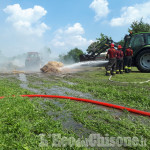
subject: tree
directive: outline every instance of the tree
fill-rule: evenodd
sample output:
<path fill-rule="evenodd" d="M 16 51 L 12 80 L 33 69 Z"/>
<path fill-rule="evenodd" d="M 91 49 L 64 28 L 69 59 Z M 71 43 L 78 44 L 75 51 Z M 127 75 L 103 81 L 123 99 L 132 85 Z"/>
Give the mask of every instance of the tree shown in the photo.
<path fill-rule="evenodd" d="M 111 41 L 112 38 L 107 36 L 102 33 L 100 35 L 100 38 L 96 38 L 97 41 L 90 44 L 87 50 L 85 50 L 89 53 L 88 54 L 92 52 L 97 50 L 97 48 L 104 45 L 105 44 L 107 43 L 101 41 L 105 41 L 106 39 L 110 39 Z"/>
<path fill-rule="evenodd" d="M 79 58 L 82 53 L 83 55 L 83 51 L 77 48 L 73 48 L 75 49 L 71 49 L 66 55 L 59 55 L 60 62 L 61 61 L 65 63 L 78 62 L 81 60 Z"/>
<path fill-rule="evenodd" d="M 102 33 L 100 34 L 100 38 L 96 38 L 96 41 L 97 39 L 100 43 L 101 42 L 106 39 L 109 38 L 107 39 L 112 39 L 112 38 L 107 36 Z"/>
<path fill-rule="evenodd" d="M 88 52 L 88 54 L 94 51 L 96 51 L 96 47 L 98 43 L 99 45 L 99 42 L 97 41 L 92 43 L 88 46 L 88 47 L 86 51 Z"/>
<path fill-rule="evenodd" d="M 131 30 L 133 33 L 134 35 L 134 33 L 145 32 L 150 32 L 150 25 L 148 23 L 144 23 L 142 19 L 139 21 L 135 21 L 131 23 L 133 24 L 131 24 L 129 29 L 128 27 L 128 29 L 129 34 Z M 121 40 L 117 43 L 121 45 L 124 46 L 124 41 L 125 43 L 124 39 Z"/>
<path fill-rule="evenodd" d="M 128 32 L 132 31 L 133 33 L 144 32 L 150 32 L 150 25 L 148 23 L 144 23 L 142 19 L 139 21 L 135 21 L 131 24 L 129 30 L 128 28 Z"/>

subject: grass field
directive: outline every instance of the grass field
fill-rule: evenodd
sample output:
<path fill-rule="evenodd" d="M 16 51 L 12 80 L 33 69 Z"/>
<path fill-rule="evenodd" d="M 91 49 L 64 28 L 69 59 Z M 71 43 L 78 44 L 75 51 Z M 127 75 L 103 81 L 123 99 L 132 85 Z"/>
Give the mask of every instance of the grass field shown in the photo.
<path fill-rule="evenodd" d="M 1 116 L 0 121 L 0 149 L 5 149 L 9 150 L 16 149 L 23 149 L 27 150 L 34 149 L 55 149 L 60 142 L 52 141 L 59 138 L 54 136 L 62 135 L 60 137 L 64 137 L 62 141 L 62 149 L 107 149 L 107 147 L 101 146 L 98 147 L 90 145 L 92 147 L 87 147 L 84 139 L 88 139 L 90 134 L 100 135 L 104 137 L 136 137 L 143 146 L 138 145 L 128 145 L 119 147 L 111 142 L 112 146 L 108 149 L 137 149 L 142 150 L 150 149 L 150 118 L 145 116 L 136 115 L 128 112 L 91 104 L 73 101 L 70 100 L 56 99 L 25 98 L 18 96 L 24 94 L 41 94 L 62 95 L 80 97 L 102 101 L 124 106 L 150 112 L 150 82 L 141 84 L 129 83 L 132 82 L 140 82 L 150 80 L 150 75 L 145 73 L 140 73 L 134 68 L 132 73 L 129 74 L 117 75 L 111 78 L 114 82 L 109 81 L 107 76 L 105 76 L 105 69 L 96 68 L 95 69 L 83 71 L 77 73 L 58 76 L 45 74 L 27 74 L 23 76 L 27 79 L 22 81 L 19 74 L 5 75 L 0 74 L 0 96 L 5 96 L 5 98 L 0 100 L 0 112 Z M 72 147 L 65 145 L 66 141 L 71 137 L 76 140 L 76 145 Z M 141 143 L 141 138 L 145 142 Z M 123 82 L 130 82 L 128 83 L 121 83 Z"/>

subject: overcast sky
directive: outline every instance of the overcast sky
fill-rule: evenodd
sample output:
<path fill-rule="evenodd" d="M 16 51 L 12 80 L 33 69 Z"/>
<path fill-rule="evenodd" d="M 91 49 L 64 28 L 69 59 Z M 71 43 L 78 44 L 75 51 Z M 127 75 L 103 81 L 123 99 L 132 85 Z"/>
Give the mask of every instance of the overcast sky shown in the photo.
<path fill-rule="evenodd" d="M 96 40 L 96 38 L 100 37 L 100 33 L 104 33 L 106 35 L 111 36 L 113 40 L 117 42 L 122 39 L 127 32 L 130 25 L 134 20 L 140 20 L 142 17 L 144 22 L 150 23 L 150 0 L 0 0 L 0 49 L 5 55 L 12 56 L 16 55 L 30 51 L 40 51 L 44 46 L 51 47 L 52 55 L 56 56 L 60 54 L 65 54 L 71 49 L 77 47 L 81 49 L 85 52 L 90 43 Z"/>

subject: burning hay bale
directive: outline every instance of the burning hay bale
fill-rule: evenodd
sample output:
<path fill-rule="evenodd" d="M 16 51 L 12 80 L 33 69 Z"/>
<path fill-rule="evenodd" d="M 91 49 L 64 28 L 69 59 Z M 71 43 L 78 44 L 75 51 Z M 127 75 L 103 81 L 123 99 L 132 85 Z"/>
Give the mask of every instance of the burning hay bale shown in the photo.
<path fill-rule="evenodd" d="M 60 68 L 64 66 L 63 63 L 54 61 L 50 61 L 45 65 L 40 69 L 40 70 L 45 73 L 56 73 L 54 74 L 59 73 L 61 72 L 61 69 Z"/>

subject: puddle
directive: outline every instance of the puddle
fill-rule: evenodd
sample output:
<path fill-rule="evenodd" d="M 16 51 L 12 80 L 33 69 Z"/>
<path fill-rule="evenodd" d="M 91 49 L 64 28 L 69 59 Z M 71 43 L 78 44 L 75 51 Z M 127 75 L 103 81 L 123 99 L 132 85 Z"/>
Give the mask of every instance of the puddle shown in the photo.
<path fill-rule="evenodd" d="M 19 74 L 19 80 L 23 82 L 27 82 L 27 79 L 25 74 Z"/>
<path fill-rule="evenodd" d="M 22 83 L 20 85 L 21 88 L 31 91 L 31 92 L 40 93 L 40 90 L 35 89 L 33 88 L 29 88 L 28 86 L 28 82 L 25 74 L 19 74 L 18 80 L 19 79 Z"/>
<path fill-rule="evenodd" d="M 77 83 L 69 82 L 70 81 L 61 80 L 61 81 L 70 85 L 77 85 Z"/>
<path fill-rule="evenodd" d="M 41 91 L 33 88 L 29 88 L 28 85 L 23 83 L 24 84 L 20 84 L 20 87 L 24 89 L 28 90 L 32 92 L 40 94 L 41 92 Z"/>
<path fill-rule="evenodd" d="M 53 119 L 56 121 L 58 120 L 61 121 L 62 125 L 64 130 L 69 130 L 74 132 L 77 136 L 81 138 L 81 137 L 85 136 L 83 137 L 88 137 L 90 134 L 95 133 L 95 132 L 89 129 L 85 128 L 83 124 L 79 122 L 77 122 L 73 119 L 72 114 L 71 112 L 64 109 L 61 111 L 53 111 L 51 110 L 47 112 L 47 114 L 54 117 Z M 59 101 L 51 100 L 50 100 L 52 103 L 59 107 L 64 108 L 64 104 L 60 103 Z"/>
<path fill-rule="evenodd" d="M 58 101 L 52 99 L 51 101 L 54 102 L 52 103 L 61 108 L 63 108 L 65 104 L 61 103 Z"/>
<path fill-rule="evenodd" d="M 85 137 L 89 135 L 90 134 L 95 133 L 95 132 L 89 129 L 85 128 L 83 124 L 75 121 L 73 118 L 71 113 L 65 112 L 64 113 L 62 116 L 64 117 L 65 115 L 65 119 L 62 123 L 62 124 L 64 128 L 64 129 L 68 129 L 74 131 L 76 134 L 77 135 L 80 137 L 84 136 Z"/>
<path fill-rule="evenodd" d="M 46 93 L 47 94 L 51 95 L 55 95 L 58 94 L 56 95 L 69 96 L 78 96 L 84 98 L 92 99 L 92 95 L 88 93 L 81 93 L 83 92 L 73 90 L 65 87 L 53 86 L 53 87 L 49 89 L 45 88 L 44 89 Z"/>

